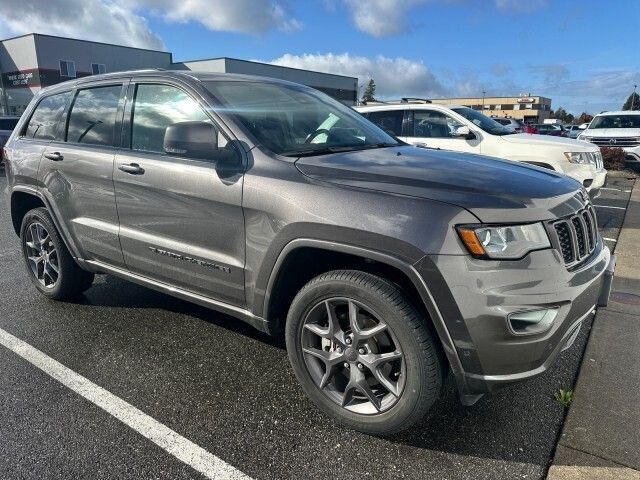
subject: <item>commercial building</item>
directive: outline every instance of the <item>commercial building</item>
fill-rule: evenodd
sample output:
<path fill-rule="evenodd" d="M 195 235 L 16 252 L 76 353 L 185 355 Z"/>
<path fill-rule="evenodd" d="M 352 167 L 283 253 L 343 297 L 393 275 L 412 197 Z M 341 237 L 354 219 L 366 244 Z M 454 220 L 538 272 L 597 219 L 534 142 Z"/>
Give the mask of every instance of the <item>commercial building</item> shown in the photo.
<path fill-rule="evenodd" d="M 228 58 L 220 58 L 182 62 L 174 62 L 171 52 L 151 50 L 33 33 L 0 41 L 0 114 L 21 114 L 35 93 L 41 88 L 74 78 L 109 72 L 150 68 L 191 70 L 251 74 L 278 78 L 304 84 L 320 90 L 348 105 L 354 105 L 357 99 L 357 78 L 310 71 Z"/>
<path fill-rule="evenodd" d="M 481 111 L 488 116 L 511 117 L 515 119 L 521 120 L 526 123 L 542 123 L 545 119 L 550 118 L 551 106 L 551 99 L 541 96 L 523 95 L 513 97 L 492 97 L 458 98 L 432 99 L 432 102 L 438 104 L 452 104 L 466 106 Z"/>

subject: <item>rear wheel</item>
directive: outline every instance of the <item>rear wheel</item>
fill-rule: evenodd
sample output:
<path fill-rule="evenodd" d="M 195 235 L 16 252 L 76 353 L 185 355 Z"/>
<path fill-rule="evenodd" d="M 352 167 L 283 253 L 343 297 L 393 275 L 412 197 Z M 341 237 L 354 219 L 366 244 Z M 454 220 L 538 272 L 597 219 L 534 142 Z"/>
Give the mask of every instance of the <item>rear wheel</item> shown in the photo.
<path fill-rule="evenodd" d="M 47 297 L 58 300 L 70 298 L 81 293 L 90 287 L 94 278 L 93 273 L 82 270 L 73 259 L 57 231 L 49 214 L 45 208 L 40 207 L 29 211 L 23 219 L 20 233 L 23 255 L 29 276 L 37 289 Z"/>
<path fill-rule="evenodd" d="M 437 348 L 424 320 L 395 286 L 380 277 L 357 271 L 332 271 L 313 279 L 298 294 L 293 301 L 287 318 L 286 337 L 288 354 L 295 373 L 306 393 L 325 412 L 352 428 L 371 434 L 389 434 L 406 429 L 422 418 L 437 398 L 442 387 L 443 367 Z"/>

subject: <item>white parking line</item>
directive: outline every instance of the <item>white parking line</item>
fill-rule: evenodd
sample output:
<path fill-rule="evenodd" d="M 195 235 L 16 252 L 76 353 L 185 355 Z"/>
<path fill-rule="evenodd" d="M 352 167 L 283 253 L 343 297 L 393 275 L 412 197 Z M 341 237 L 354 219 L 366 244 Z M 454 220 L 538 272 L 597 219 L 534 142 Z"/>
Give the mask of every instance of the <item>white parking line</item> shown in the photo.
<path fill-rule="evenodd" d="M 601 205 L 595 204 L 594 206 L 597 208 L 606 208 L 613 209 L 626 210 L 626 208 L 625 207 L 609 206 L 605 205 Z"/>
<path fill-rule="evenodd" d="M 618 191 L 620 192 L 629 193 L 631 192 L 631 190 L 619 189 L 620 188 L 602 187 L 601 186 L 600 190 Z"/>
<path fill-rule="evenodd" d="M 617 242 L 617 240 L 612 238 L 605 237 L 601 237 L 604 239 L 602 240 L 613 242 Z"/>
<path fill-rule="evenodd" d="M 163 449 L 170 454 L 210 479 L 229 480 L 250 480 L 250 478 L 235 468 L 141 411 L 130 404 L 80 375 L 23 341 L 0 328 L 0 344 L 15 353 L 70 389 L 104 410 Z"/>

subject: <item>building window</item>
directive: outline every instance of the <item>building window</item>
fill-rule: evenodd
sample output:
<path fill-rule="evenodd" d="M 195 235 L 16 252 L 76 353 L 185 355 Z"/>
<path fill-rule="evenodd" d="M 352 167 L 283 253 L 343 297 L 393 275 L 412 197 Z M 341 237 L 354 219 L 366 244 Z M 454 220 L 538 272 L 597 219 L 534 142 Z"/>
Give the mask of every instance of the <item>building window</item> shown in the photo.
<path fill-rule="evenodd" d="M 93 75 L 102 74 L 106 73 L 106 68 L 105 64 L 97 63 L 92 63 L 91 65 L 92 69 L 92 73 Z"/>
<path fill-rule="evenodd" d="M 61 77 L 65 77 L 74 78 L 76 77 L 76 73 L 75 62 L 72 61 L 60 60 L 59 65 L 60 63 L 60 73 Z"/>
<path fill-rule="evenodd" d="M 496 104 L 493 109 L 496 110 L 500 110 L 502 109 L 502 105 L 500 104 Z"/>

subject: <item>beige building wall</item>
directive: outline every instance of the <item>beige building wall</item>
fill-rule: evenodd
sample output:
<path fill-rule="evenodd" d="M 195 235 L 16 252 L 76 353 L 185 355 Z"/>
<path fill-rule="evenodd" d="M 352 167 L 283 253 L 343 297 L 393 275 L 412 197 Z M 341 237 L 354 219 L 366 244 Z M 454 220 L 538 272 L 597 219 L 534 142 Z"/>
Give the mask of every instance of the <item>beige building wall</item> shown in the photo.
<path fill-rule="evenodd" d="M 510 117 L 529 123 L 542 123 L 545 119 L 550 118 L 551 104 L 551 99 L 539 96 L 519 96 L 517 97 L 477 97 L 433 99 L 432 103 L 450 105 L 460 105 L 469 107 L 481 111 L 487 116 Z"/>

